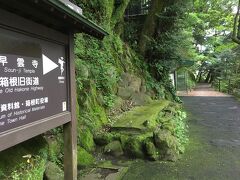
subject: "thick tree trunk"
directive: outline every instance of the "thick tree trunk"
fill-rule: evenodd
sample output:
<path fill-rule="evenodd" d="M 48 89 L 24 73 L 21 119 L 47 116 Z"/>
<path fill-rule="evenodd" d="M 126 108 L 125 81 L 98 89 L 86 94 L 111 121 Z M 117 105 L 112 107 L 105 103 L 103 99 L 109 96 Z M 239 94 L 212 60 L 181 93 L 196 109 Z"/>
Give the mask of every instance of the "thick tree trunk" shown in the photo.
<path fill-rule="evenodd" d="M 212 83 L 215 79 L 215 75 L 216 74 L 212 73 L 210 78 L 209 83 Z"/>
<path fill-rule="evenodd" d="M 139 45 L 140 54 L 145 55 L 146 48 L 148 39 L 152 37 L 155 31 L 157 23 L 157 17 L 156 15 L 162 11 L 163 11 L 165 2 L 164 0 L 152 0 L 151 2 L 151 6 L 149 12 L 149 13 L 146 18 L 144 23 L 142 31 L 140 36 Z"/>
<path fill-rule="evenodd" d="M 240 13 L 240 0 L 239 0 L 238 9 L 234 19 L 234 25 L 233 29 L 232 38 L 233 42 L 240 44 L 239 36 L 240 31 L 239 27 L 240 29 L 240 21 L 239 23 L 240 19 L 239 17 Z"/>
<path fill-rule="evenodd" d="M 210 69 L 205 80 L 205 83 L 209 83 L 213 72 L 213 69 Z"/>
<path fill-rule="evenodd" d="M 198 74 L 197 81 L 200 82 L 201 82 L 202 78 L 202 74 L 204 74 L 200 71 Z"/>
<path fill-rule="evenodd" d="M 123 22 L 124 18 L 125 11 L 130 1 L 131 0 L 122 0 L 120 5 L 117 8 L 116 6 L 116 10 L 113 12 L 111 20 L 111 28 L 119 35 L 123 32 L 122 29 L 124 28 L 122 27 L 124 20 Z"/>

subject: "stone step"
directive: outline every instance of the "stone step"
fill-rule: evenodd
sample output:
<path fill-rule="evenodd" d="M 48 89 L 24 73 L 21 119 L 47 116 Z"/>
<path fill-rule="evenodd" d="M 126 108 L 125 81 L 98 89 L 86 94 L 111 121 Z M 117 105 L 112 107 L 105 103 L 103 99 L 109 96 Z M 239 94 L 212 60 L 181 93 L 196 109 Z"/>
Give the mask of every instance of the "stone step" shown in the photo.
<path fill-rule="evenodd" d="M 170 101 L 164 100 L 159 100 L 157 101 L 153 101 L 153 102 L 149 104 L 144 106 L 136 107 L 127 112 L 124 113 L 114 119 L 114 122 L 111 128 L 112 131 L 128 131 L 139 132 L 139 133 L 143 131 L 151 130 L 151 128 L 155 128 L 156 126 L 156 120 L 160 112 L 169 105 Z"/>

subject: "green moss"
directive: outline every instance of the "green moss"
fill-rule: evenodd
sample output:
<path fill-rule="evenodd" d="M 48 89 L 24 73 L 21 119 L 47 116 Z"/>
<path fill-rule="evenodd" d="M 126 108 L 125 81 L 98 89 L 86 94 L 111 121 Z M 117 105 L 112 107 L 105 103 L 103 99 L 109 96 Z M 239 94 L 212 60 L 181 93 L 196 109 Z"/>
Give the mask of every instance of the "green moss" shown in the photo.
<path fill-rule="evenodd" d="M 93 138 L 93 136 L 90 130 L 86 128 L 85 129 L 81 129 L 78 135 L 79 135 L 79 143 L 81 147 L 82 147 L 89 152 L 92 152 L 95 148 L 95 144 Z"/>
<path fill-rule="evenodd" d="M 178 154 L 178 150 L 177 148 L 179 145 L 176 137 L 173 136 L 170 131 L 166 130 L 159 129 L 154 132 L 154 143 L 156 146 L 160 151 L 162 158 L 169 157 L 169 160 L 171 160 L 170 157 L 176 157 L 174 156 L 170 156 L 173 155 Z"/>
<path fill-rule="evenodd" d="M 182 108 L 180 104 L 174 103 L 170 103 L 168 107 L 166 107 L 163 111 L 159 113 L 157 121 L 161 126 L 161 129 L 169 131 L 176 139 L 176 148 L 178 152 L 183 153 L 185 149 L 185 146 L 188 142 L 188 135 L 187 137 L 188 128 L 186 120 L 186 113 L 180 109 Z"/>
<path fill-rule="evenodd" d="M 128 141 L 129 136 L 128 136 L 124 134 L 123 134 L 121 135 L 120 136 L 120 141 L 122 145 L 122 147 L 126 147 L 125 146 Z"/>
<path fill-rule="evenodd" d="M 45 168 L 45 164 L 47 160 L 47 156 L 48 150 L 46 141 L 40 136 L 8 149 L 4 151 L 0 152 L 0 168 L 1 172 L 0 175 L 0 179 L 34 179 L 39 180 L 43 179 L 43 175 Z"/>
<path fill-rule="evenodd" d="M 124 0 L 122 1 L 121 2 L 121 3 L 114 12 L 112 16 L 111 22 L 111 26 L 114 28 L 116 24 L 121 22 L 123 18 L 125 12 L 125 8 L 126 10 L 128 3 L 131 1 L 129 0 Z"/>
<path fill-rule="evenodd" d="M 94 131 L 98 129 L 102 127 L 101 126 L 107 123 L 108 119 L 104 108 L 99 99 L 100 95 L 98 93 L 96 89 L 96 86 L 92 80 L 87 80 L 89 81 L 85 81 L 83 90 L 79 92 L 78 98 L 78 102 L 80 106 L 80 109 L 78 123 L 79 128 L 80 132 L 83 127 L 90 128 L 93 132 Z"/>
<path fill-rule="evenodd" d="M 52 162 L 48 162 L 46 165 L 46 171 L 45 169 L 44 179 L 51 180 L 64 180 L 64 175 L 63 170 L 60 169 L 56 164 Z"/>
<path fill-rule="evenodd" d="M 149 122 L 149 123 L 148 127 L 153 128 L 156 126 L 156 120 L 160 111 L 164 108 L 169 104 L 169 101 L 163 100 L 159 100 L 161 101 L 156 101 L 152 103 L 145 106 L 137 107 L 133 108 L 131 111 L 127 112 L 119 117 L 118 117 L 116 122 L 114 123 L 113 127 L 117 128 L 122 127 L 128 127 L 141 129 L 145 129 L 144 123 L 147 119 Z"/>
<path fill-rule="evenodd" d="M 79 166 L 84 167 L 93 165 L 95 161 L 95 158 L 89 153 L 84 149 L 82 147 L 78 147 L 77 161 L 78 165 Z"/>
<path fill-rule="evenodd" d="M 94 135 L 94 140 L 96 143 L 96 144 L 101 146 L 109 144 L 114 138 L 114 135 L 112 133 L 104 132 L 102 133 L 98 133 Z"/>
<path fill-rule="evenodd" d="M 144 143 L 144 148 L 146 152 L 147 157 L 151 160 L 157 160 L 159 158 L 159 154 L 153 142 L 151 141 L 153 140 L 147 139 Z"/>
<path fill-rule="evenodd" d="M 96 87 L 93 83 L 95 82 L 91 82 L 90 87 L 90 92 L 88 96 L 88 101 L 89 103 L 87 107 L 88 111 L 93 116 L 95 120 L 100 122 L 100 124 L 104 124 L 108 122 L 106 114 L 105 109 L 99 104 L 98 99 L 99 96 L 96 89 Z"/>
<path fill-rule="evenodd" d="M 112 155 L 117 157 L 123 155 L 123 150 L 120 142 L 118 141 L 113 141 L 111 142 L 105 146 L 104 151 L 105 155 L 106 154 Z"/>
<path fill-rule="evenodd" d="M 60 154 L 62 149 L 63 141 L 64 140 L 59 140 L 61 139 L 57 137 L 55 138 L 51 138 L 47 139 L 48 145 L 48 159 L 53 162 L 58 162 L 59 160 Z"/>
<path fill-rule="evenodd" d="M 125 154 L 131 158 L 144 158 L 143 147 L 142 141 L 138 138 L 134 137 L 130 137 L 125 144 L 124 149 Z"/>

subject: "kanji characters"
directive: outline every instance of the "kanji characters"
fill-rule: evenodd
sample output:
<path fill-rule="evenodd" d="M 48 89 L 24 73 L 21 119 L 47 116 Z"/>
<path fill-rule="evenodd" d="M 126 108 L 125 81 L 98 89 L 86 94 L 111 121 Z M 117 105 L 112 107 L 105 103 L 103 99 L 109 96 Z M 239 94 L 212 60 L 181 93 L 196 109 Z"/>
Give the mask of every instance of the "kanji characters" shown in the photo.
<path fill-rule="evenodd" d="M 31 85 L 38 86 L 40 84 L 39 79 L 39 77 L 0 77 L 0 87 L 10 87 L 27 86 L 33 86 Z"/>
<path fill-rule="evenodd" d="M 25 67 L 24 60 L 23 58 L 17 58 L 17 67 L 21 68 L 19 67 Z"/>
<path fill-rule="evenodd" d="M 0 112 L 7 112 L 8 111 L 20 109 L 20 102 L 12 102 L 8 103 L 0 104 Z"/>
<path fill-rule="evenodd" d="M 2 66 L 5 66 L 6 63 L 8 63 L 7 58 L 6 56 L 0 56 L 0 64 L 1 62 Z"/>
<path fill-rule="evenodd" d="M 28 107 L 35 106 L 36 105 L 47 104 L 48 102 L 48 97 L 41 97 L 43 98 L 30 99 L 25 101 L 25 106 Z"/>
<path fill-rule="evenodd" d="M 9 87 L 9 78 L 7 77 L 0 77 L 0 87 Z"/>
<path fill-rule="evenodd" d="M 12 87 L 18 86 L 18 81 L 17 77 L 10 77 L 9 80 L 9 85 Z"/>
<path fill-rule="evenodd" d="M 33 77 L 33 85 L 39 85 L 39 78 L 37 77 Z"/>

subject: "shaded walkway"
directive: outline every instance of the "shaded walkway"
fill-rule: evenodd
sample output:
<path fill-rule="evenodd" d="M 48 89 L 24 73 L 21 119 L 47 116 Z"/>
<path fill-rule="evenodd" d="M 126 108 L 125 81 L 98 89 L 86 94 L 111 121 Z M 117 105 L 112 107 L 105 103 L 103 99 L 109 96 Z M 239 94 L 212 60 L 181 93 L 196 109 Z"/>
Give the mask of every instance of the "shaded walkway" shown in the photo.
<path fill-rule="evenodd" d="M 146 162 L 140 161 L 133 164 L 128 172 L 123 179 L 129 180 L 133 179 L 144 180 L 154 179 L 158 180 L 163 179 L 169 180 L 174 179 L 206 179 L 210 180 L 229 179 L 237 180 L 240 179 L 240 103 L 236 101 L 233 97 L 219 93 L 215 91 L 205 84 L 201 84 L 196 89 L 196 90 L 183 97 L 184 105 L 190 115 L 189 120 L 190 132 L 190 142 L 185 153 L 180 161 L 174 163 L 166 162 Z"/>
<path fill-rule="evenodd" d="M 196 90 L 188 92 L 182 91 L 178 92 L 178 95 L 181 96 L 203 96 L 207 97 L 211 96 L 216 97 L 231 97 L 231 95 L 228 95 L 217 91 L 216 92 L 213 88 L 212 89 L 210 84 L 200 84 L 194 89 Z"/>

